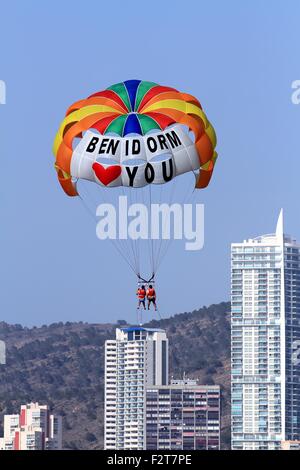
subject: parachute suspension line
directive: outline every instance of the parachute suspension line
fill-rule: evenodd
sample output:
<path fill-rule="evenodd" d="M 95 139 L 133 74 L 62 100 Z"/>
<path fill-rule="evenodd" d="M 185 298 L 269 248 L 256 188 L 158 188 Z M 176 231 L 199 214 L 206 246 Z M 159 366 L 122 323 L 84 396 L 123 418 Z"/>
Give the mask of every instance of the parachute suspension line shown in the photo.
<path fill-rule="evenodd" d="M 136 252 L 136 248 L 134 242 L 127 234 L 127 240 L 123 240 L 125 246 L 127 250 L 128 253 L 128 251 L 130 252 L 131 250 L 132 256 L 134 261 L 133 262 L 135 266 L 135 271 L 136 275 L 139 275 L 140 269 L 139 264 L 139 260 Z M 132 200 L 130 192 L 130 187 L 127 194 L 125 190 L 124 186 L 121 187 L 123 195 L 123 196 L 129 199 L 129 203 L 131 204 Z"/>
<path fill-rule="evenodd" d="M 136 273 L 138 273 L 138 269 L 136 261 L 133 250 L 130 251 L 131 246 L 127 239 L 124 239 L 118 238 L 118 240 L 115 244 L 120 247 L 120 249 L 131 262 L 131 263 L 134 267 L 135 274 Z M 99 187 L 99 192 L 103 194 L 102 195 L 104 202 L 108 202 L 108 199 L 105 198 L 106 193 L 104 189 L 105 188 Z M 124 191 L 124 187 L 123 192 L 125 195 Z"/>
<path fill-rule="evenodd" d="M 154 247 L 154 266 L 153 270 L 155 273 L 157 269 L 159 250 L 159 245 L 162 240 L 159 240 L 158 238 L 158 240 Z M 159 189 L 158 204 L 160 205 L 162 201 L 162 191 L 163 185 L 161 184 Z M 152 234 L 151 232 L 151 236 L 152 238 Z"/>
<path fill-rule="evenodd" d="M 135 240 L 134 242 L 136 250 L 136 254 L 138 267 L 138 271 L 139 273 L 141 272 L 140 257 L 140 244 L 138 240 Z M 138 191 L 134 191 L 135 199 L 135 200 L 136 205 L 139 201 L 138 200 Z"/>
<path fill-rule="evenodd" d="M 160 264 L 160 258 L 164 240 L 163 235 L 165 231 L 167 222 L 167 218 L 165 219 L 163 227 L 163 231 L 161 235 L 161 239 L 159 244 L 158 251 L 156 257 L 157 264 L 156 267 L 156 271 L 157 271 Z M 170 182 L 170 194 L 168 199 L 169 201 L 169 205 L 171 206 L 173 202 L 173 200 L 175 193 L 175 189 L 177 185 L 177 177 Z M 168 244 L 169 246 L 172 240 L 170 236 L 170 240 L 166 240 L 165 246 L 167 246 L 166 250 L 168 250 Z"/>
<path fill-rule="evenodd" d="M 126 258 L 114 240 L 110 239 L 109 240 L 117 251 L 128 265 L 130 267 L 134 274 L 136 274 L 136 271 L 133 264 L 132 264 L 131 260 Z M 96 217 L 87 205 L 81 195 L 79 195 L 79 197 L 83 205 L 91 216 L 93 220 L 97 223 L 97 219 Z"/>
<path fill-rule="evenodd" d="M 140 263 L 139 248 L 139 244 L 137 239 L 132 239 L 133 250 L 134 250 L 137 268 L 137 272 L 140 273 Z M 131 188 L 129 188 L 129 192 L 131 190 L 132 195 L 131 202 L 135 204 L 137 204 L 137 193 L 134 189 L 132 192 Z"/>
<path fill-rule="evenodd" d="M 143 205 L 146 207 L 147 207 L 146 194 L 145 186 L 140 189 L 141 192 Z M 145 240 L 145 252 L 147 248 L 147 259 L 151 260 L 150 259 L 151 254 L 150 252 L 149 245 L 149 241 L 147 240 Z"/>
<path fill-rule="evenodd" d="M 148 245 L 150 269 L 150 278 L 153 279 L 154 277 L 155 272 L 154 261 L 154 241 L 152 237 L 152 226 L 153 222 L 152 215 L 152 206 L 153 200 L 152 189 L 151 185 L 146 189 L 147 201 L 147 206 L 149 207 L 150 211 L 149 223 L 148 238 L 148 242 L 147 240 Z"/>
<path fill-rule="evenodd" d="M 122 253 L 123 257 L 123 258 L 128 259 L 130 263 L 133 268 L 135 274 L 139 273 L 138 272 L 138 269 L 134 251 L 130 252 L 131 245 L 129 241 L 128 243 L 128 239 L 122 239 L 118 238 L 118 241 L 115 241 L 115 246 L 117 247 L 118 251 Z M 111 205 L 111 199 L 109 200 L 105 197 L 106 195 L 105 189 L 99 186 L 97 186 L 98 191 L 97 191 L 101 197 L 103 202 L 106 203 L 110 203 Z M 124 195 L 125 195 L 124 190 L 124 188 L 122 187 Z M 123 252 L 127 253 L 126 254 L 125 256 Z"/>
<path fill-rule="evenodd" d="M 137 273 L 137 269 L 134 257 L 132 257 L 129 248 L 127 241 L 128 240 L 122 240 L 114 241 L 110 239 L 110 240 L 117 250 L 122 253 L 123 258 L 127 259 L 135 273 Z M 97 196 L 101 196 L 100 197 L 103 203 L 107 204 L 108 202 L 111 203 L 106 197 L 106 193 L 103 187 L 98 186 L 94 188 L 97 189 Z M 97 202 L 93 196 L 92 198 L 94 201 L 95 206 L 97 206 L 99 201 L 97 199 Z M 87 194 L 91 197 L 90 191 L 87 191 Z M 123 252 L 127 253 L 125 254 L 125 256 Z"/>
<path fill-rule="evenodd" d="M 109 239 L 112 244 L 114 247 L 122 257 L 134 273 L 135 275 L 136 273 L 136 271 L 133 266 L 129 259 L 126 258 L 119 248 L 114 242 L 112 239 Z M 85 209 L 90 215 L 94 221 L 95 222 L 97 223 L 97 218 L 88 206 L 80 194 L 78 193 L 79 198 Z"/>
<path fill-rule="evenodd" d="M 138 270 L 139 274 L 141 269 L 140 262 L 140 244 L 138 240 L 139 239 L 134 239 L 136 240 L 133 240 L 136 255 Z M 133 191 L 134 201 L 135 204 L 139 203 L 138 202 L 137 191 Z"/>
<path fill-rule="evenodd" d="M 162 245 L 164 241 L 163 236 L 165 232 L 166 225 L 166 221 L 165 219 L 164 221 L 162 217 L 162 229 L 160 236 L 160 239 L 158 240 L 155 258 L 156 260 L 156 269 L 159 262 L 159 258 Z M 173 179 L 169 184 L 173 187 L 175 183 Z M 166 197 L 166 202 L 170 202 L 170 197 Z M 169 187 L 168 190 L 170 187 L 169 185 Z M 169 191 L 170 193 L 170 190 Z M 168 195 L 168 192 L 167 193 Z"/>
<path fill-rule="evenodd" d="M 195 188 L 193 188 L 191 194 L 188 187 L 183 203 L 183 204 L 187 203 L 195 194 Z M 171 239 L 170 242 L 164 251 L 164 253 L 162 254 L 160 262 L 158 268 L 159 269 L 173 241 L 173 239 Z"/>
<path fill-rule="evenodd" d="M 185 194 L 184 200 L 183 201 L 183 205 L 186 203 L 195 196 L 195 189 L 193 186 L 191 193 L 190 190 L 190 185 L 188 185 L 188 188 Z M 162 255 L 158 265 L 157 270 L 158 271 L 173 241 L 173 239 L 170 239 L 168 244 Z"/>
<path fill-rule="evenodd" d="M 143 310 L 141 307 L 137 307 L 136 312 L 137 318 L 137 322 L 141 327 L 143 324 Z M 156 311 L 158 315 L 159 319 L 159 320 L 163 320 L 164 318 L 160 312 L 158 308 L 157 307 Z"/>
<path fill-rule="evenodd" d="M 144 255 L 142 259 L 148 258 L 150 265 L 151 275 L 153 275 L 153 251 L 151 248 L 151 237 L 149 237 L 149 216 L 148 218 L 148 222 L 147 226 L 148 230 L 148 233 L 145 239 L 143 239 L 139 244 L 137 240 L 136 243 L 139 258 L 140 258 L 141 250 L 142 245 L 144 245 L 145 249 L 148 253 L 148 256 L 146 256 L 142 249 L 142 254 Z M 140 196 L 140 202 L 142 202 L 145 207 L 149 208 L 150 202 L 150 188 L 143 187 L 138 189 L 136 192 L 136 203 L 138 203 L 138 196 L 137 191 L 139 192 Z M 141 278 L 141 271 L 139 271 L 139 278 Z M 143 270 L 145 270 L 144 266 L 143 268 L 142 266 Z M 146 281 L 144 280 L 144 282 L 148 282 Z M 151 218 L 151 213 L 150 216 Z M 147 268 L 148 270 L 148 265 Z"/>
<path fill-rule="evenodd" d="M 166 255 L 174 239 L 175 238 L 170 238 L 165 244 L 163 249 L 163 239 L 161 239 L 161 241 L 157 258 L 158 266 L 157 264 L 156 270 L 158 270 L 162 263 L 162 262 Z M 184 198 L 182 204 L 183 208 L 185 203 L 191 198 L 195 191 L 195 185 L 192 185 L 192 190 L 190 194 L 190 184 L 188 180 L 187 188 L 184 192 Z M 175 187 L 177 183 L 177 178 L 175 178 L 175 183 L 173 179 L 170 183 L 174 183 L 171 188 L 170 203 L 170 207 L 173 203 L 173 199 L 175 194 Z M 188 151 L 188 155 L 190 162 L 190 169 L 193 174 L 196 182 L 197 180 L 197 175 L 194 169 L 193 170 L 192 161 L 189 153 Z M 162 249 L 162 254 L 161 252 Z"/>
<path fill-rule="evenodd" d="M 156 310 L 158 314 L 160 320 L 163 320 L 163 317 L 160 312 L 158 308 L 156 309 L 158 310 Z"/>
<path fill-rule="evenodd" d="M 152 277 L 154 277 L 155 273 L 154 256 L 153 241 L 152 237 L 152 233 L 150 233 L 150 237 L 148 233 L 148 235 L 150 239 L 151 247 L 151 261 Z M 150 204 L 150 227 L 152 227 L 152 193 L 151 184 L 149 184 L 149 188 Z"/>
<path fill-rule="evenodd" d="M 139 326 L 142 326 L 143 325 L 143 321 L 142 312 L 140 307 L 137 307 L 136 313 L 137 315 L 137 322 Z"/>
<path fill-rule="evenodd" d="M 162 260 L 162 259 L 168 251 L 170 246 L 171 246 L 173 239 L 173 238 L 170 237 L 170 239 L 165 241 L 167 242 L 163 245 L 163 238 L 161 241 L 157 262 L 158 263 L 157 268 L 158 269 L 161 264 Z M 173 185 L 172 183 L 170 198 L 170 207 L 173 203 L 173 201 L 175 193 L 175 189 L 177 185 L 177 179 L 174 180 L 176 181 L 172 181 Z M 167 221 L 165 221 L 165 224 L 164 229 L 165 231 Z"/>

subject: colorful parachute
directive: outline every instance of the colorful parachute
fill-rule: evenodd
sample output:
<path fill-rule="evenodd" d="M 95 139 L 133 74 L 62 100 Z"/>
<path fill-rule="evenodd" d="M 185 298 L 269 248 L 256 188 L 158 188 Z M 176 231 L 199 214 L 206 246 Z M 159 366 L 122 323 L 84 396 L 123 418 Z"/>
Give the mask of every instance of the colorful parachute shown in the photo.
<path fill-rule="evenodd" d="M 68 196 L 79 196 L 84 205 L 88 206 L 89 195 L 84 195 L 82 185 L 87 184 L 87 193 L 94 189 L 101 190 L 111 202 L 115 192 L 111 188 L 120 189 L 135 201 L 141 200 L 148 205 L 153 205 L 156 188 L 160 200 L 173 202 L 174 188 L 180 176 L 188 172 L 196 182 L 196 188 L 205 188 L 209 183 L 217 156 L 215 149 L 216 143 L 216 135 L 199 102 L 194 96 L 151 82 L 136 80 L 130 80 L 114 85 L 87 98 L 76 102 L 69 108 L 56 136 L 53 149 L 55 157 L 55 166 L 60 184 Z M 141 249 L 142 240 L 128 240 L 127 247 L 124 240 L 119 240 L 117 248 L 137 275 L 141 277 L 141 252 L 143 253 L 142 262 L 145 262 L 146 249 Z M 153 278 L 168 247 L 162 248 L 162 240 L 155 241 L 151 237 L 148 248 L 150 264 L 147 279 Z M 194 192 L 194 185 L 188 180 L 188 190 Z M 182 197 L 184 177 L 179 183 Z M 88 209 L 94 216 L 95 210 Z"/>
<path fill-rule="evenodd" d="M 56 161 L 55 165 L 59 180 L 65 192 L 70 196 L 78 195 L 76 182 L 81 179 L 92 181 L 106 187 L 126 186 L 136 188 L 142 187 L 148 184 L 162 184 L 188 171 L 194 172 L 196 179 L 196 188 L 205 188 L 209 183 L 217 156 L 215 151 L 216 139 L 214 130 L 203 111 L 198 100 L 191 95 L 177 91 L 176 89 L 150 82 L 137 80 L 129 80 L 115 85 L 75 103 L 69 108 L 56 136 L 53 149 Z M 183 125 L 193 133 L 193 138 L 184 130 Z"/>

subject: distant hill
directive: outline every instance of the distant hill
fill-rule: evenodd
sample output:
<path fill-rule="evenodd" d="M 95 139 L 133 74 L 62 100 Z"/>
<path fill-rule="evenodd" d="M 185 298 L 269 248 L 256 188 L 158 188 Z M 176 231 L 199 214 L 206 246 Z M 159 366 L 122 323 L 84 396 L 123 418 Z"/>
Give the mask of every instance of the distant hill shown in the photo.
<path fill-rule="evenodd" d="M 3 414 L 16 412 L 21 404 L 31 401 L 47 403 L 58 413 L 64 416 L 64 449 L 103 449 L 103 404 L 104 382 L 104 343 L 106 339 L 114 338 L 116 325 L 109 324 L 67 323 L 55 323 L 48 326 L 28 328 L 17 325 L 11 325 L 1 322 L 0 327 L 0 339 L 6 341 L 7 351 L 7 365 L 0 365 L 0 434 L 2 434 Z M 227 449 L 230 441 L 230 329 L 229 316 L 230 304 L 224 302 L 187 313 L 179 314 L 167 319 L 152 321 L 145 326 L 158 327 L 166 329 L 170 346 L 170 375 L 176 377 L 181 376 L 185 372 L 188 377 L 199 378 L 202 384 L 220 384 L 222 388 L 222 446 Z"/>

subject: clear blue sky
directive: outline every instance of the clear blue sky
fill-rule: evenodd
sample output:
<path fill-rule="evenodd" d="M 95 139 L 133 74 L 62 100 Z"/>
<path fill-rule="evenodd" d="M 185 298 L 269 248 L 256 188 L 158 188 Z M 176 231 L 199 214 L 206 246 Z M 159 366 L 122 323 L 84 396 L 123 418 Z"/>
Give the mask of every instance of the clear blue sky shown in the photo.
<path fill-rule="evenodd" d="M 230 242 L 274 230 L 280 206 L 285 209 L 286 230 L 300 239 L 299 194 L 300 147 L 299 142 L 300 107 L 291 103 L 291 81 L 299 79 L 300 7 L 298 0 L 274 1 L 162 1 L 140 2 L 58 1 L 44 2 L 28 1 L 0 2 L 0 79 L 7 83 L 7 104 L 0 107 L 0 146 L 1 164 L 0 209 L 1 218 L 0 319 L 30 325 L 37 325 L 59 321 L 80 321 L 101 322 L 124 318 L 135 321 L 135 279 L 108 241 L 102 245 L 95 237 L 95 226 L 78 201 L 65 196 L 58 185 L 53 167 L 52 142 L 59 123 L 68 105 L 77 100 L 119 81 L 135 78 L 166 84 L 199 97 L 217 131 L 219 158 L 211 185 L 196 198 L 205 204 L 205 245 L 202 251 L 188 253 L 174 245 L 160 270 L 158 286 L 162 315 L 168 315 L 229 299 Z"/>

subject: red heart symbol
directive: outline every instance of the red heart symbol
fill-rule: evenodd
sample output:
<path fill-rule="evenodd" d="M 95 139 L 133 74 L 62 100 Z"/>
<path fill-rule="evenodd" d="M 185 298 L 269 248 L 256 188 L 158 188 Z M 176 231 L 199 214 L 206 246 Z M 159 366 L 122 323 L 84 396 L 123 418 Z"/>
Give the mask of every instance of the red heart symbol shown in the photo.
<path fill-rule="evenodd" d="M 106 186 L 119 177 L 122 171 L 121 166 L 117 165 L 110 166 L 106 168 L 98 162 L 94 162 L 92 166 L 92 167 L 97 178 Z"/>

